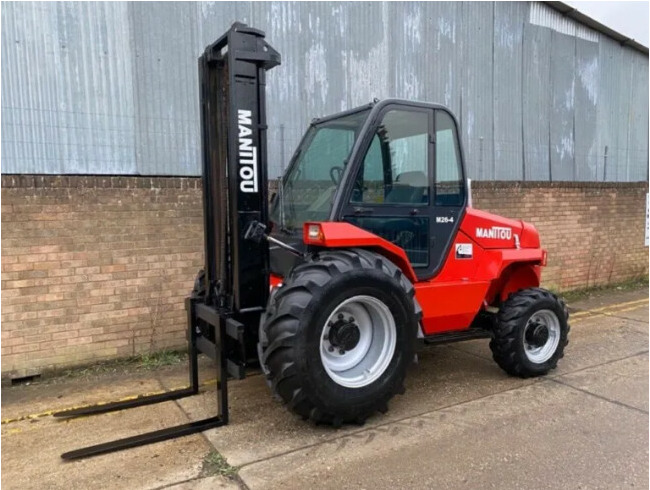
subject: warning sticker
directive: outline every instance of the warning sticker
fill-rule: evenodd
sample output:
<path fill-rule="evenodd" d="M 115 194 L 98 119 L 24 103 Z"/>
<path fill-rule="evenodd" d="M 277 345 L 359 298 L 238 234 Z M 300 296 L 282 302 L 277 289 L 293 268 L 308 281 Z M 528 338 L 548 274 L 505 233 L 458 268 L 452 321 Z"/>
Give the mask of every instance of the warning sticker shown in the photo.
<path fill-rule="evenodd" d="M 471 259 L 473 256 L 473 244 L 469 243 L 459 243 L 455 245 L 455 255 L 456 259 Z"/>

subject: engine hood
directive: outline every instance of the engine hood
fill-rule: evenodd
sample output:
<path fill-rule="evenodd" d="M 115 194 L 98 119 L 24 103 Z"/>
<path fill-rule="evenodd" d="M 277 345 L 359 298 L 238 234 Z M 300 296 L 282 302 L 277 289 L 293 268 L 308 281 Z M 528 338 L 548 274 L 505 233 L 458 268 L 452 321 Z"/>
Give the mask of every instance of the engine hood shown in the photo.
<path fill-rule="evenodd" d="M 514 220 L 471 208 L 467 208 L 461 227 L 461 230 L 470 237 L 479 245 L 485 249 L 493 249 L 516 248 L 518 239 L 521 247 L 527 248 L 540 246 L 537 232 L 533 226 L 520 220 Z M 522 240 L 525 233 L 526 239 Z M 535 245 L 535 238 L 537 238 L 537 242 Z"/>

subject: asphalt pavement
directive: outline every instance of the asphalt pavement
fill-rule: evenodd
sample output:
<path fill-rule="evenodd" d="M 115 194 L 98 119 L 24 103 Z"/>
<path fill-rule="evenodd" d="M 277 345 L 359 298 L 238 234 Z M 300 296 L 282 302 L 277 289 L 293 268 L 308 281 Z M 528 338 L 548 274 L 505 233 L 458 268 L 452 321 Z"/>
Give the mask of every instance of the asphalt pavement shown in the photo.
<path fill-rule="evenodd" d="M 72 378 L 2 389 L 2 487 L 6 489 L 144 489 L 281 488 L 285 489 L 328 488 L 390 489 L 399 488 L 623 488 L 648 486 L 648 290 L 611 292 L 572 304 L 570 343 L 557 369 L 546 377 L 526 380 L 509 377 L 493 362 L 486 340 L 423 347 L 407 378 L 405 395 L 394 398 L 387 414 L 374 416 L 363 426 L 348 426 L 338 429 L 314 426 L 295 417 L 271 396 L 261 374 L 229 383 L 231 424 L 205 433 L 74 462 L 61 461 L 62 452 L 212 415 L 215 409 L 214 374 L 209 362 L 201 362 L 205 393 L 194 397 L 125 411 L 67 421 L 55 419 L 49 415 L 54 410 L 184 386 L 187 378 L 183 365 L 156 371 Z M 211 466 L 217 450 L 231 466 Z"/>

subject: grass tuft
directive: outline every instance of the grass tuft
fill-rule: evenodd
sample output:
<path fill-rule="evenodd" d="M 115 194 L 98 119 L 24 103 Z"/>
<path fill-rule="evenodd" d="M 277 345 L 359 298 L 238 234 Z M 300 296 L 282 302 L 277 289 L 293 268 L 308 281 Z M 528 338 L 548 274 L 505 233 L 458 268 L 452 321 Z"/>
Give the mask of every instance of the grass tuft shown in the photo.
<path fill-rule="evenodd" d="M 236 476 L 239 468 L 234 466 L 231 466 L 223 456 L 213 449 L 204 458 L 201 471 L 201 476 L 205 477 L 206 476 L 218 475 L 230 478 Z"/>
<path fill-rule="evenodd" d="M 164 350 L 158 352 L 141 354 L 134 356 L 95 363 L 86 367 L 70 369 L 62 372 L 61 376 L 67 378 L 74 378 L 85 377 L 104 374 L 115 374 L 143 370 L 153 370 L 161 367 L 179 364 L 187 359 L 187 354 L 181 352 L 168 350 Z"/>
<path fill-rule="evenodd" d="M 183 361 L 185 356 L 184 356 L 178 352 L 165 350 L 165 351 L 139 355 L 139 360 L 136 361 L 142 369 L 150 370 L 151 369 L 155 369 L 164 366 L 176 365 Z"/>

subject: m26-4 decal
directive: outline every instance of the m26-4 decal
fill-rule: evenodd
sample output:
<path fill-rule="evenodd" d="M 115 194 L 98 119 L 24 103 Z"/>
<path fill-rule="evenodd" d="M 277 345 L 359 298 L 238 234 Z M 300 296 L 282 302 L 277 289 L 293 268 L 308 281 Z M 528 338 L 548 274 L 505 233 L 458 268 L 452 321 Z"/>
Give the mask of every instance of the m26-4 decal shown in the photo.
<path fill-rule="evenodd" d="M 454 221 L 454 217 L 452 216 L 437 216 L 436 219 L 436 224 L 440 224 L 453 223 Z"/>

